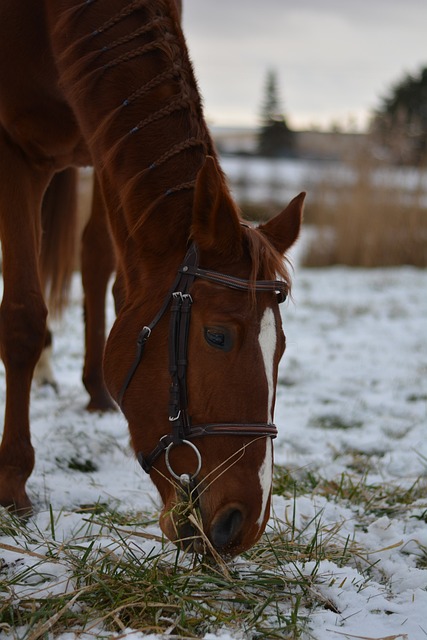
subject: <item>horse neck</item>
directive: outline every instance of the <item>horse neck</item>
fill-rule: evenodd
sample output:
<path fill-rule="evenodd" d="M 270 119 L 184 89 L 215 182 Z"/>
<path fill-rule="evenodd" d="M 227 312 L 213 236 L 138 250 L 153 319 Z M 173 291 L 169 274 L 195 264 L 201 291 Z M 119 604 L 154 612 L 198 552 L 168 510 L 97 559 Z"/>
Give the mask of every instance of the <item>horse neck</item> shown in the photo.
<path fill-rule="evenodd" d="M 129 238 L 139 238 L 148 251 L 154 248 L 161 254 L 159 243 L 170 247 L 171 239 L 175 247 L 187 243 L 191 221 L 191 207 L 194 183 L 206 154 L 214 155 L 212 142 L 203 117 L 200 99 L 174 3 L 170 0 L 135 0 L 123 8 L 123 0 L 112 0 L 108 3 L 88 2 L 67 9 L 56 15 L 52 41 L 60 72 L 61 84 L 68 100 L 71 104 L 91 153 L 103 190 L 118 248 L 124 255 Z M 63 5 L 73 5 L 64 0 Z"/>

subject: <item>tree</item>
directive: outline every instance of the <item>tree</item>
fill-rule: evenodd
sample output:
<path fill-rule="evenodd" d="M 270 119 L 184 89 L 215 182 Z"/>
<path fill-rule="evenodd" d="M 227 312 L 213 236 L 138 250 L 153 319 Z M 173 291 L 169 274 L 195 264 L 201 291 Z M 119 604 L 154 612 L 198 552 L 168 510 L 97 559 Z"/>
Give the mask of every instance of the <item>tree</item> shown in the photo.
<path fill-rule="evenodd" d="M 382 146 L 391 161 L 399 164 L 416 165 L 424 164 L 427 160 L 427 67 L 423 67 L 418 75 L 407 75 L 391 89 L 390 94 L 383 99 L 379 109 L 375 113 L 371 129 L 374 140 Z"/>
<path fill-rule="evenodd" d="M 289 128 L 284 117 L 279 96 L 276 71 L 270 70 L 267 75 L 264 99 L 261 108 L 261 125 L 258 138 L 258 154 L 269 157 L 280 157 L 294 155 L 294 134 Z"/>

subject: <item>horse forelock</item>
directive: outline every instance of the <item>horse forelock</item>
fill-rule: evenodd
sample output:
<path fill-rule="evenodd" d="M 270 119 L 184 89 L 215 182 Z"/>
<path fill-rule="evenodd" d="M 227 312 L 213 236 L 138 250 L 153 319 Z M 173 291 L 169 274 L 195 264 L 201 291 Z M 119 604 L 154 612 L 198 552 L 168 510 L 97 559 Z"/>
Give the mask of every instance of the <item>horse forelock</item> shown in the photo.
<path fill-rule="evenodd" d="M 255 284 L 256 279 L 271 280 L 283 280 L 287 285 L 289 292 L 291 288 L 291 278 L 288 266 L 289 264 L 288 260 L 279 253 L 273 246 L 265 235 L 256 228 L 243 226 L 243 235 L 245 244 L 249 253 L 251 265 L 250 281 Z"/>

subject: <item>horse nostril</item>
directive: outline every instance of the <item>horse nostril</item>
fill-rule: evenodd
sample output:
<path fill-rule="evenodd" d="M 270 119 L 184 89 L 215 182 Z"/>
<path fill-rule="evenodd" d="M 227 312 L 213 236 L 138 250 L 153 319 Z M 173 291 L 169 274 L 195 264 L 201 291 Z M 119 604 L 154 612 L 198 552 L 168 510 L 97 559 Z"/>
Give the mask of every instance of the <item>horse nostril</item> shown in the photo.
<path fill-rule="evenodd" d="M 236 538 L 242 527 L 244 518 L 241 510 L 235 507 L 224 510 L 219 516 L 216 516 L 210 530 L 210 538 L 212 543 L 216 549 L 224 549 L 230 546 Z"/>

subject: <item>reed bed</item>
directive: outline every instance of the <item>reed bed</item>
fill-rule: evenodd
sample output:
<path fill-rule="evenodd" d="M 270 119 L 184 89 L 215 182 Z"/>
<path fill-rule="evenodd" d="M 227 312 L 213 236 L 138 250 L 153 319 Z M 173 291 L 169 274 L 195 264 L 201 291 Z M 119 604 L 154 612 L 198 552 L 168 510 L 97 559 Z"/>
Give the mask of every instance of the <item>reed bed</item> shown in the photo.
<path fill-rule="evenodd" d="M 323 267 L 337 265 L 368 268 L 407 265 L 423 268 L 427 266 L 427 171 L 419 169 L 401 169 L 400 179 L 391 180 L 390 168 L 382 168 L 368 160 L 360 159 L 350 167 L 355 180 L 341 187 L 334 186 L 333 175 L 328 183 L 319 184 L 315 192 L 308 197 L 306 212 L 306 224 L 314 225 L 315 229 L 302 257 L 302 265 L 308 267 Z"/>

